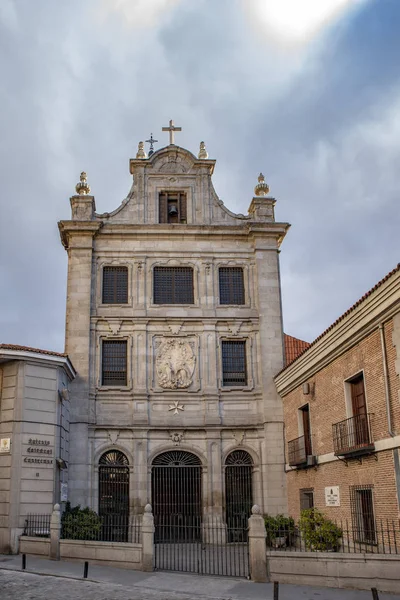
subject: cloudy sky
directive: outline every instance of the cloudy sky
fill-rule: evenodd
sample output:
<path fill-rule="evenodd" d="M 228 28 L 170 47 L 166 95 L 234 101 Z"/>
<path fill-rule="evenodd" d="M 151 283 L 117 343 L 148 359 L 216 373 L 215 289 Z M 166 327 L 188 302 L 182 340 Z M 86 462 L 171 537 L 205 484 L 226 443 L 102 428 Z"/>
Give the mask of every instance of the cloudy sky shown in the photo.
<path fill-rule="evenodd" d="M 199 142 L 205 140 L 210 157 L 218 160 L 213 181 L 217 192 L 231 210 L 247 213 L 258 173 L 263 170 L 276 202 L 276 218 L 293 224 L 282 246 L 281 261 L 285 332 L 311 341 L 400 261 L 399 194 L 400 166 L 400 0 L 0 0 L 0 170 L 0 341 L 63 351 L 67 256 L 58 238 L 57 220 L 70 218 L 69 200 L 81 170 L 86 170 L 99 213 L 114 210 L 124 198 L 132 185 L 127 160 L 135 155 L 138 141 L 149 138 L 151 131 L 158 140 L 157 148 L 168 144 L 168 136 L 160 130 L 171 118 L 184 129 L 175 142 L 197 154 Z"/>

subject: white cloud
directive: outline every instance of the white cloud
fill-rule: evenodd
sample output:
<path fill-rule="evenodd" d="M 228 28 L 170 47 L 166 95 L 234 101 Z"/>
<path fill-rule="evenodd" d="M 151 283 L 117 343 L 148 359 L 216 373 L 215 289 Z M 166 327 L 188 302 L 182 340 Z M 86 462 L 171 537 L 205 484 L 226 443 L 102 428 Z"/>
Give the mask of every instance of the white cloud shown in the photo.
<path fill-rule="evenodd" d="M 148 27 L 153 25 L 179 4 L 182 0 L 103 0 L 102 7 L 103 14 L 106 16 L 113 13 L 121 16 L 128 25 L 132 27 Z"/>

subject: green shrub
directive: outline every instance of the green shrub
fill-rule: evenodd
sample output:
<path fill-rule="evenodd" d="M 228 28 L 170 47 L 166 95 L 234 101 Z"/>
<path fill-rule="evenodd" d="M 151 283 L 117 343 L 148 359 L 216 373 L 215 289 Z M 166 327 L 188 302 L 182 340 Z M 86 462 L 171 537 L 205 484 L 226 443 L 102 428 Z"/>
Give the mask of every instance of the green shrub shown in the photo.
<path fill-rule="evenodd" d="M 67 502 L 65 511 L 62 516 L 61 523 L 62 539 L 83 540 L 89 541 L 98 540 L 102 525 L 101 519 L 96 512 L 87 507 L 81 510 L 80 505 L 78 505 L 72 508 L 69 502 Z"/>
<path fill-rule="evenodd" d="M 275 539 L 285 537 L 286 539 L 286 543 L 290 542 L 290 537 L 294 534 L 295 528 L 294 519 L 291 517 L 287 517 L 282 514 L 278 514 L 277 516 L 264 515 L 264 519 L 266 530 L 266 539 L 267 545 L 271 546 L 274 545 Z"/>
<path fill-rule="evenodd" d="M 299 528 L 307 549 L 315 551 L 337 551 L 342 537 L 342 530 L 332 521 L 323 515 L 323 513 L 314 508 L 302 510 L 299 522 Z"/>

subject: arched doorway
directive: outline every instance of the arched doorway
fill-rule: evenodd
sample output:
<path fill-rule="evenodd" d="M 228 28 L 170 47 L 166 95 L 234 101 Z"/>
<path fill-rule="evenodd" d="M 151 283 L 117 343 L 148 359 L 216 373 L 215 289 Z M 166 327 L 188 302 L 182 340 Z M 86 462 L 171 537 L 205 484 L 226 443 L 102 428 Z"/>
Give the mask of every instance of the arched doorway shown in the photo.
<path fill-rule="evenodd" d="M 99 514 L 102 518 L 103 525 L 102 530 L 102 539 L 105 541 L 128 541 L 129 515 L 129 465 L 127 457 L 121 452 L 117 450 L 112 450 L 103 454 L 99 461 Z"/>
<path fill-rule="evenodd" d="M 251 510 L 253 503 L 252 480 L 252 467 L 253 463 L 251 457 L 246 451 L 240 450 L 235 450 L 228 455 L 225 462 L 225 490 L 226 512 L 226 518 L 228 537 L 228 542 L 235 542 L 246 541 L 247 535 L 247 521 L 251 514 Z"/>
<path fill-rule="evenodd" d="M 158 455 L 152 462 L 152 502 L 156 533 L 155 538 L 156 542 L 189 542 L 199 540 L 201 533 L 202 498 L 201 487 L 201 480 L 202 472 L 200 459 L 192 453 L 181 451 L 170 451 Z"/>

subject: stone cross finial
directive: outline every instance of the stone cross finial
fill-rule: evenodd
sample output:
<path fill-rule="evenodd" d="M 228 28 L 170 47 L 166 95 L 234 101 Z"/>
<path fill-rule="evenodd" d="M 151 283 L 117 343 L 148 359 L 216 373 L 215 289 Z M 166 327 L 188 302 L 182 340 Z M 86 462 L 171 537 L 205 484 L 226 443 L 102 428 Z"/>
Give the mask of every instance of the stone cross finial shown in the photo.
<path fill-rule="evenodd" d="M 169 131 L 170 139 L 170 145 L 174 145 L 174 132 L 176 131 L 180 131 L 183 129 L 180 127 L 176 127 L 174 124 L 173 120 L 170 120 L 169 122 L 169 126 L 167 127 L 162 127 L 162 131 Z"/>
<path fill-rule="evenodd" d="M 136 156 L 137 159 L 146 159 L 147 157 L 144 147 L 144 142 L 142 141 L 141 140 L 138 144 L 138 150 Z"/>
<path fill-rule="evenodd" d="M 206 149 L 205 142 L 203 141 L 201 142 L 200 143 L 200 147 L 198 155 L 199 160 L 200 159 L 206 159 L 208 158 L 208 154 Z"/>
<path fill-rule="evenodd" d="M 77 183 L 75 187 L 76 191 L 78 195 L 86 195 L 90 194 L 91 189 L 87 182 L 87 176 L 86 172 L 81 172 L 80 177 L 80 182 Z"/>
<path fill-rule="evenodd" d="M 254 191 L 256 196 L 265 196 L 267 195 L 269 191 L 269 187 L 267 183 L 266 184 L 264 176 L 261 172 L 258 177 L 258 184 L 255 186 Z"/>

